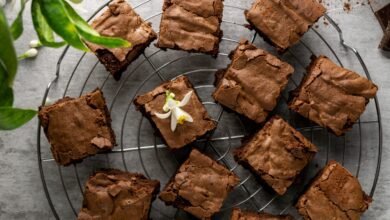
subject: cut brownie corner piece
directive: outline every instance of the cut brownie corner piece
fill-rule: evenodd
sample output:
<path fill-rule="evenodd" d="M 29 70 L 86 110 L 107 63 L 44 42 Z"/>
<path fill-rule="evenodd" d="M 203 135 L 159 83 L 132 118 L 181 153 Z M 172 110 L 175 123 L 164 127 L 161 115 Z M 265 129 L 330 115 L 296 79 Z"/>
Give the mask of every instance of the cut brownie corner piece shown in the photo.
<path fill-rule="evenodd" d="M 263 212 L 261 212 L 245 211 L 238 208 L 234 208 L 232 212 L 230 220 L 294 220 L 294 218 L 292 216 L 288 215 L 274 215 Z"/>
<path fill-rule="evenodd" d="M 128 41 L 132 44 L 131 47 L 125 48 L 107 48 L 91 43 L 87 43 L 88 47 L 95 53 L 99 60 L 113 76 L 115 80 L 119 80 L 122 74 L 127 68 L 150 44 L 153 41 L 157 38 L 157 34 L 153 30 L 150 23 L 143 20 L 125 0 L 114 0 L 109 3 L 108 8 L 104 13 L 92 21 L 91 27 L 104 36 L 118 37 Z"/>
<path fill-rule="evenodd" d="M 228 195 L 239 182 L 239 178 L 231 171 L 214 160 L 195 149 L 193 149 L 188 158 L 179 168 L 168 184 L 164 188 L 164 190 L 160 193 L 159 198 L 167 204 L 183 210 L 200 219 L 211 219 L 212 216 L 219 211 Z"/>
<path fill-rule="evenodd" d="M 126 172 L 114 169 L 103 169 L 105 170 L 100 170 L 90 177 L 85 188 L 83 205 L 78 215 L 78 220 L 101 219 L 124 219 L 145 220 L 149 219 L 151 204 L 155 199 L 160 190 L 160 182 L 157 180 L 150 180 L 141 174 Z"/>
<path fill-rule="evenodd" d="M 284 195 L 288 188 L 293 184 L 297 177 L 309 163 L 318 151 L 316 146 L 309 141 L 300 133 L 281 118 L 277 116 L 275 116 L 266 123 L 262 129 L 258 132 L 239 148 L 234 151 L 234 157 L 237 162 L 250 170 L 275 191 L 280 195 Z"/>
<path fill-rule="evenodd" d="M 179 76 L 173 80 L 163 83 L 151 91 L 136 97 L 134 103 L 138 110 L 141 111 L 144 116 L 150 120 L 165 142 L 170 149 L 174 150 L 182 148 L 216 128 L 216 123 L 208 114 L 206 109 L 203 105 L 191 83 L 186 76 Z M 176 127 L 172 127 L 173 120 L 177 121 Z M 172 105 L 171 100 L 173 103 L 172 107 L 168 107 L 168 100 Z M 185 102 L 187 102 L 184 104 L 175 105 Z M 187 101 L 183 100 L 187 97 Z"/>
<path fill-rule="evenodd" d="M 277 48 L 279 52 L 283 52 L 299 41 L 302 36 L 307 32 L 309 28 L 325 14 L 326 8 L 320 3 L 315 0 L 287 1 L 263 0 L 255 0 L 250 9 L 245 11 L 245 16 L 250 25 L 268 42 Z"/>
<path fill-rule="evenodd" d="M 325 56 L 314 57 L 313 55 L 311 64 L 308 66 L 306 75 L 299 86 L 295 90 L 291 92 L 289 104 L 289 108 L 319 125 L 328 129 L 337 136 L 341 136 L 347 131 L 351 129 L 353 125 L 360 117 L 363 113 L 370 99 L 375 97 L 377 92 L 378 88 L 375 84 L 366 78 L 361 76 L 357 73 L 345 68 L 339 66 Z"/>
<path fill-rule="evenodd" d="M 222 21 L 223 7 L 223 0 L 202 0 L 190 2 L 186 0 L 164 0 L 163 11 L 161 19 L 159 37 L 156 46 L 163 49 L 168 49 L 181 50 L 189 52 L 196 52 L 209 54 L 215 57 L 218 55 L 219 49 L 219 44 L 223 36 L 223 32 L 220 27 Z"/>
<path fill-rule="evenodd" d="M 349 171 L 340 164 L 335 161 L 330 161 L 319 173 L 307 190 L 299 199 L 296 205 L 298 212 L 302 215 L 305 220 L 319 219 L 330 220 L 334 219 L 347 220 L 358 220 L 361 216 L 368 208 L 372 200 L 363 190 L 357 178 L 352 175 Z"/>
<path fill-rule="evenodd" d="M 215 76 L 215 82 L 216 88 L 212 95 L 215 100 L 220 104 L 258 123 L 264 122 L 270 113 L 276 106 L 282 92 L 288 83 L 289 77 L 294 73 L 294 68 L 289 64 L 280 60 L 275 56 L 261 49 L 256 47 L 247 40 L 241 39 L 236 49 L 229 54 L 231 62 L 227 68 L 217 72 Z"/>
<path fill-rule="evenodd" d="M 58 164 L 66 166 L 76 162 L 80 162 L 85 158 L 96 154 L 99 152 L 110 150 L 116 145 L 115 134 L 111 127 L 111 120 L 102 91 L 99 88 L 91 92 L 78 98 L 66 97 L 57 101 L 54 104 L 40 107 L 38 116 L 47 138 L 51 146 L 51 151 L 55 160 Z"/>

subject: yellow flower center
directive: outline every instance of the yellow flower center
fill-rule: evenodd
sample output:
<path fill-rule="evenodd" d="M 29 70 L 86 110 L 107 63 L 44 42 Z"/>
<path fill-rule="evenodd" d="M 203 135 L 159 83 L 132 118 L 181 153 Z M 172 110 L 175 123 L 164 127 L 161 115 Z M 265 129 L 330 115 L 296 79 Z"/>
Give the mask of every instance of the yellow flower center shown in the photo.
<path fill-rule="evenodd" d="M 182 125 L 183 124 L 184 124 L 186 118 L 183 114 L 182 116 L 179 116 L 178 120 L 177 118 L 177 123 Z"/>

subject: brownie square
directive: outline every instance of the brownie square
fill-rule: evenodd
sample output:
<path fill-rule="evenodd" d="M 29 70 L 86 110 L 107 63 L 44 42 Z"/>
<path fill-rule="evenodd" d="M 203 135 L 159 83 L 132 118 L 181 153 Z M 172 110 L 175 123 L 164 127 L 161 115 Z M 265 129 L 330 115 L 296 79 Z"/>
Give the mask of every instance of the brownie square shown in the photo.
<path fill-rule="evenodd" d="M 96 172 L 93 176 L 91 176 L 86 184 L 84 195 L 83 205 L 78 215 L 78 220 L 103 219 L 120 219 L 143 220 L 148 220 L 151 204 L 156 197 L 159 191 L 160 185 L 159 181 L 155 180 L 150 180 L 146 178 L 141 174 L 136 174 L 111 169 Z"/>
<path fill-rule="evenodd" d="M 384 30 L 389 26 L 390 18 L 390 3 L 388 3 L 388 4 L 384 6 L 380 9 L 376 11 L 375 10 L 375 15 L 379 22 L 383 30 Z"/>
<path fill-rule="evenodd" d="M 164 83 L 147 93 L 139 96 L 134 100 L 135 105 L 155 126 L 170 149 L 179 149 L 194 141 L 208 132 L 216 128 L 216 122 L 210 118 L 205 108 L 201 102 L 188 78 L 184 76 L 180 76 L 175 79 Z M 174 93 L 176 100 L 182 100 L 187 93 L 191 91 L 193 92 L 189 102 L 182 109 L 193 117 L 193 122 L 184 122 L 184 124 L 179 124 L 173 132 L 171 129 L 171 118 L 163 119 L 157 117 L 156 113 L 163 113 L 163 107 L 166 101 L 166 92 L 168 91 Z"/>
<path fill-rule="evenodd" d="M 144 50 L 151 42 L 157 38 L 157 34 L 153 30 L 150 23 L 144 21 L 132 8 L 125 0 L 115 0 L 110 2 L 106 11 L 92 22 L 91 26 L 103 36 L 118 37 L 127 40 L 133 45 L 127 48 L 105 48 L 101 46 L 89 43 L 87 44 L 91 50 L 95 53 L 99 60 L 112 75 L 117 80 L 119 80 L 123 71 L 125 71 L 129 64 L 133 62 Z"/>
<path fill-rule="evenodd" d="M 315 155 L 317 151 L 317 147 L 313 144 L 281 118 L 277 116 L 275 116 L 268 121 L 260 131 L 256 134 L 246 143 L 235 151 L 234 155 L 237 162 L 248 168 L 261 178 L 266 183 L 280 195 L 282 195 L 286 192 L 288 187 L 292 184 L 300 173 Z"/>
<path fill-rule="evenodd" d="M 300 39 L 308 30 L 326 11 L 323 5 L 317 2 L 317 0 L 255 0 L 251 8 L 245 12 L 246 19 L 258 32 L 262 36 L 270 43 L 276 47 L 279 51 L 283 51 L 299 41 Z"/>
<path fill-rule="evenodd" d="M 312 61 L 307 70 L 307 74 L 297 89 L 292 92 L 289 108 L 303 116 L 330 130 L 335 134 L 339 136 L 343 134 L 352 127 L 364 111 L 369 98 L 374 98 L 378 89 L 376 85 L 352 71 L 341 67 L 332 62 L 330 59 L 324 56 L 317 57 L 319 58 L 312 57 Z"/>
<path fill-rule="evenodd" d="M 230 220 L 292 220 L 294 219 L 292 216 L 288 215 L 274 215 L 262 212 L 261 213 L 249 211 L 244 211 L 238 208 L 234 208 Z"/>
<path fill-rule="evenodd" d="M 239 182 L 239 178 L 232 172 L 222 165 L 205 155 L 194 149 L 190 154 L 188 159 L 183 163 L 158 197 L 168 205 L 172 205 L 185 211 L 200 219 L 211 219 L 211 216 L 218 212 L 223 205 L 223 201 L 227 198 L 228 194 Z"/>
<path fill-rule="evenodd" d="M 222 32 L 220 28 L 220 25 L 222 21 L 223 5 L 223 0 L 199 0 L 195 1 L 181 0 L 164 0 L 163 11 L 160 26 L 159 38 L 158 40 L 157 47 L 164 48 L 177 49 L 192 52 L 200 52 L 217 56 L 219 48 L 219 43 L 222 37 Z"/>
<path fill-rule="evenodd" d="M 331 220 L 335 219 L 342 220 L 358 220 L 363 213 L 367 210 L 369 205 L 373 200 L 363 192 L 359 182 L 351 173 L 338 163 L 334 161 L 330 161 L 327 165 L 318 175 L 307 191 L 299 198 L 296 207 L 305 220 L 319 219 L 324 220 Z"/>
<path fill-rule="evenodd" d="M 78 98 L 74 98 L 66 97 L 51 105 L 45 106 L 41 106 L 39 110 L 39 118 L 47 138 L 51 145 L 51 151 L 56 162 L 61 165 L 69 165 L 74 162 L 78 162 L 87 157 L 98 153 L 105 150 L 111 150 L 116 144 L 115 135 L 111 127 L 111 120 L 102 91 L 98 89 L 94 91 Z"/>
<path fill-rule="evenodd" d="M 214 99 L 223 105 L 259 123 L 265 121 L 269 112 L 275 108 L 278 100 L 283 90 L 286 86 L 289 78 L 294 71 L 293 67 L 287 63 L 280 60 L 276 57 L 261 49 L 257 48 L 246 40 L 241 40 L 238 46 L 230 55 L 231 63 L 228 68 L 217 72 L 216 77 L 216 89 L 213 95 Z"/>

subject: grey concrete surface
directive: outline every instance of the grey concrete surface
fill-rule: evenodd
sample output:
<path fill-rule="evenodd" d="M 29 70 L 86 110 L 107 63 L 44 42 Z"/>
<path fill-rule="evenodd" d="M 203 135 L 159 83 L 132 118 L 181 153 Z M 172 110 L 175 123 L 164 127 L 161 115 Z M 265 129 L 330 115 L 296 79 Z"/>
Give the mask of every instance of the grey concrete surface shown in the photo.
<path fill-rule="evenodd" d="M 380 88 L 378 96 L 381 105 L 383 129 L 383 144 L 382 163 L 379 181 L 374 196 L 374 202 L 362 219 L 390 219 L 390 112 L 390 55 L 378 50 L 377 46 L 382 36 L 382 32 L 368 4 L 359 4 L 351 0 L 352 10 L 346 13 L 342 8 L 345 1 L 339 0 L 323 0 L 329 11 L 329 15 L 335 19 L 343 30 L 345 39 L 347 43 L 357 48 L 367 65 L 373 80 Z M 0 219 L 54 219 L 44 194 L 38 168 L 36 143 L 37 119 L 35 119 L 23 127 L 13 131 L 0 131 Z M 41 48 L 37 59 L 21 61 L 14 87 L 15 95 L 15 105 L 19 107 L 36 108 L 40 105 L 46 86 L 53 78 L 56 70 L 56 63 L 63 49 Z M 25 30 L 23 35 L 16 43 L 16 48 L 19 54 L 28 49 L 28 42 L 36 37 L 31 22 L 30 13 L 26 9 L 25 16 Z M 319 23 L 319 29 L 331 42 L 337 42 L 338 38 L 336 32 L 330 30 L 331 26 L 325 25 L 321 19 Z M 85 0 L 84 7 L 88 11 L 82 14 L 87 17 L 99 6 L 104 2 L 97 0 Z M 237 1 L 225 0 L 225 4 L 247 7 L 251 1 L 247 0 Z M 151 16 L 152 9 L 160 8 L 160 5 L 149 5 L 141 14 L 145 17 Z M 63 66 L 73 67 L 75 64 L 74 59 L 66 59 Z M 357 62 L 346 59 L 350 66 L 355 67 L 360 71 Z M 54 202 L 66 204 L 65 198 L 61 197 Z M 375 163 L 376 158 L 368 156 L 369 164 Z M 53 194 L 62 193 L 61 188 L 54 188 Z M 11 20 L 15 17 L 11 10 L 7 12 Z M 50 175 L 57 170 L 48 170 L 46 175 Z M 344 49 L 338 49 L 338 53 L 345 53 Z M 310 34 L 304 38 L 310 42 Z M 153 21 L 154 28 L 159 25 Z M 113 87 L 119 84 L 109 84 Z M 142 1 L 129 1 L 133 3 Z M 366 155 L 370 155 L 369 150 Z"/>

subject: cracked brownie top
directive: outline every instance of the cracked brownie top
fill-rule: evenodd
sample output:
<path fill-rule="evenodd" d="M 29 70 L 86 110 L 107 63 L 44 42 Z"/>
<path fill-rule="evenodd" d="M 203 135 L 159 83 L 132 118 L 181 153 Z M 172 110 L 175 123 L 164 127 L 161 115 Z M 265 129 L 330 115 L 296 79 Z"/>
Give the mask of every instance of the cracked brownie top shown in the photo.
<path fill-rule="evenodd" d="M 210 219 L 213 214 L 219 211 L 228 194 L 239 181 L 238 177 L 232 172 L 225 167 L 205 155 L 194 149 L 190 154 L 188 159 L 183 163 L 177 172 L 161 193 L 159 197 L 167 204 L 180 208 L 201 219 Z"/>
<path fill-rule="evenodd" d="M 360 184 L 354 176 L 340 164 L 334 161 L 330 161 L 326 167 L 320 172 L 305 194 L 300 197 L 296 206 L 299 212 L 304 218 L 306 220 L 326 219 L 353 220 L 358 220 L 363 212 L 367 209 L 372 200 L 372 199 L 363 192 Z"/>
<path fill-rule="evenodd" d="M 216 77 L 216 89 L 213 95 L 214 99 L 223 105 L 259 123 L 263 122 L 267 117 L 269 112 L 273 110 L 277 104 L 277 101 L 288 82 L 290 75 L 294 72 L 294 68 L 287 63 L 282 61 L 276 57 L 261 49 L 257 48 L 246 40 L 241 40 L 237 48 L 230 54 L 231 62 L 227 69 L 217 72 Z"/>
<path fill-rule="evenodd" d="M 81 160 L 88 156 L 93 155 L 103 150 L 110 150 L 116 145 L 115 136 L 111 126 L 111 120 L 102 91 L 99 89 L 78 98 L 74 98 L 66 97 L 51 105 L 40 107 L 39 114 L 39 118 L 47 138 L 51 145 L 51 150 L 54 158 L 58 164 L 67 165 Z"/>
<path fill-rule="evenodd" d="M 138 174 L 120 171 L 120 170 L 109 169 L 99 171 L 89 178 L 85 188 L 83 206 L 78 215 L 78 220 L 105 219 L 109 219 L 113 220 L 118 219 L 145 220 L 149 220 L 149 212 L 151 204 L 159 190 L 160 185 L 159 181 L 146 179 L 142 174 Z"/>
<path fill-rule="evenodd" d="M 157 47 L 164 48 L 179 49 L 192 52 L 201 52 L 214 55 L 217 55 L 219 46 L 220 39 L 222 36 L 222 32 L 220 29 L 220 24 L 222 20 L 223 2 L 222 0 L 200 0 L 196 1 L 180 0 L 165 0 L 163 8 L 163 14 L 161 20 L 159 37 Z"/>
<path fill-rule="evenodd" d="M 245 12 L 246 17 L 250 24 L 252 24 L 260 33 L 264 37 L 280 50 L 283 51 L 292 45 L 298 42 L 304 33 L 306 33 L 311 26 L 324 14 L 326 10 L 324 6 L 315 0 L 256 0 L 250 9 Z"/>
<path fill-rule="evenodd" d="M 282 195 L 286 192 L 287 188 L 293 183 L 296 177 L 309 162 L 316 153 L 318 149 L 313 144 L 281 118 L 275 116 L 267 122 L 263 128 L 242 147 L 237 149 L 234 154 L 237 161 L 250 169 L 260 177 L 279 194 Z"/>
<path fill-rule="evenodd" d="M 324 56 L 312 58 L 312 62 L 308 68 L 306 76 L 299 87 L 292 93 L 292 99 L 289 104 L 289 108 L 322 126 L 328 128 L 337 135 L 342 135 L 356 122 L 364 111 L 369 99 L 375 97 L 378 87 L 369 80 L 350 70 L 341 67 L 332 62 L 330 59 Z"/>

